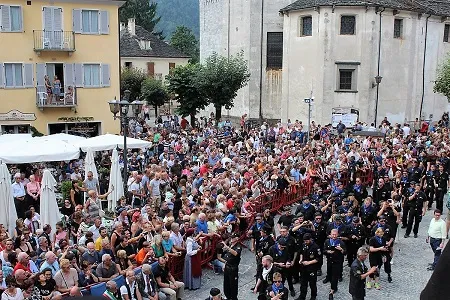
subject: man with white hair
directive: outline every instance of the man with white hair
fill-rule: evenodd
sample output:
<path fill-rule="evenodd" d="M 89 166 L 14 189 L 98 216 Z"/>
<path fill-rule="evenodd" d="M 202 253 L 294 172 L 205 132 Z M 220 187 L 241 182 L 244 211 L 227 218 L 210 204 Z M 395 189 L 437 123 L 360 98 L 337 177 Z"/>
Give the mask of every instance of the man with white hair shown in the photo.
<path fill-rule="evenodd" d="M 120 298 L 118 297 L 117 296 L 117 292 L 118 290 L 117 285 L 115 281 L 114 281 L 111 280 L 106 282 L 106 289 L 102 296 L 107 299 L 112 300 L 117 300 Z"/>
<path fill-rule="evenodd" d="M 117 266 L 112 260 L 111 256 L 108 254 L 104 254 L 102 257 L 102 263 L 99 264 L 96 269 L 96 274 L 98 277 L 100 282 L 106 282 L 115 278 L 119 276 L 120 275 L 119 270 Z"/>
<path fill-rule="evenodd" d="M 166 295 L 159 290 L 157 283 L 153 275 L 150 264 L 143 264 L 140 273 L 136 277 L 136 282 L 141 295 L 144 300 L 166 300 Z"/>
<path fill-rule="evenodd" d="M 45 255 L 45 260 L 42 264 L 40 268 L 41 273 L 45 269 L 49 268 L 52 272 L 52 276 L 56 276 L 55 275 L 60 269 L 59 263 L 58 263 L 56 255 L 51 251 L 48 251 Z"/>
<path fill-rule="evenodd" d="M 15 267 L 14 268 L 13 274 L 18 270 L 24 270 L 27 274 L 29 277 L 27 278 L 34 278 L 36 274 L 32 274 L 30 267 L 30 257 L 26 252 L 22 252 L 18 254 L 17 259 L 18 261 Z"/>
<path fill-rule="evenodd" d="M 24 219 L 25 215 L 25 211 L 27 210 L 27 205 L 25 199 L 26 192 L 25 191 L 25 187 L 23 183 L 21 181 L 21 174 L 17 172 L 14 176 L 14 182 L 11 187 L 12 187 L 13 194 L 15 206 L 17 214 L 17 217 L 20 218 Z"/>

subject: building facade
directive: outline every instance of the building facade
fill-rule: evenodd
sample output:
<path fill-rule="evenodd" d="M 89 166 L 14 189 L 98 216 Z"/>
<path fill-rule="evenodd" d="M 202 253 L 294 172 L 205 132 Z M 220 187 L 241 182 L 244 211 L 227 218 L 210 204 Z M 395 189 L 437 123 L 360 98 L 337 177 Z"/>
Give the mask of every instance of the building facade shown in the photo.
<path fill-rule="evenodd" d="M 160 39 L 140 26 L 136 25 L 135 19 L 129 19 L 127 25 L 120 23 L 121 32 L 120 41 L 120 59 L 122 68 L 126 67 L 135 68 L 142 70 L 152 77 L 164 82 L 165 78 L 173 68 L 179 65 L 185 65 L 189 62 L 190 57 Z"/>
<path fill-rule="evenodd" d="M 432 6 L 430 1 L 423 1 L 421 6 L 402 1 L 384 1 L 385 5 L 379 5 L 374 1 L 368 1 L 368 5 L 327 5 L 329 1 L 320 6 L 309 6 L 306 1 L 298 1 L 282 10 L 284 16 L 283 95 L 281 117 L 283 121 L 297 119 L 307 120 L 308 114 L 308 105 L 302 100 L 313 94 L 312 119 L 322 124 L 331 123 L 332 109 L 343 108 L 352 108 L 359 112 L 359 119 L 368 123 L 380 122 L 386 115 L 391 122 L 402 123 L 420 117 L 424 119 L 439 119 L 444 111 L 448 111 L 449 106 L 446 97 L 432 92 L 438 67 L 450 49 L 449 38 L 450 22 L 446 22 L 450 11 L 441 5 Z"/>
<path fill-rule="evenodd" d="M 44 134 L 50 134 L 63 132 L 78 133 L 92 136 L 108 132 L 113 133 L 119 132 L 119 121 L 114 121 L 107 102 L 120 96 L 119 67 L 119 42 L 118 9 L 125 1 L 104 0 L 80 1 L 75 0 L 65 1 L 34 1 L 0 0 L 0 103 L 0 123 L 2 132 L 30 132 L 31 127 Z"/>
<path fill-rule="evenodd" d="M 245 113 L 251 118 L 257 118 L 262 117 L 270 119 L 279 119 L 282 97 L 282 86 L 283 18 L 279 13 L 280 8 L 290 4 L 292 0 L 200 0 L 200 59 L 204 60 L 215 52 L 223 56 L 235 55 L 242 52 L 249 65 L 249 71 L 251 75 L 248 85 L 240 90 L 234 102 L 234 107 L 228 111 L 223 109 L 222 116 L 232 116 L 239 117 Z M 212 106 L 207 111 L 215 111 Z"/>
<path fill-rule="evenodd" d="M 385 115 L 394 122 L 405 122 L 420 117 L 426 119 L 439 119 L 444 111 L 449 111 L 447 98 L 432 92 L 437 68 L 450 49 L 449 41 L 450 23 L 447 19 L 450 14 L 450 3 L 434 0 L 412 1 L 403 0 L 339 1 L 333 0 L 307 1 L 277 0 L 273 1 L 253 0 L 200 0 L 200 49 L 202 60 L 213 52 L 223 55 L 233 54 L 243 51 L 248 62 L 251 75 L 250 83 L 238 93 L 233 110 L 222 114 L 239 117 L 246 112 L 251 118 L 280 119 L 285 123 L 289 119 L 307 121 L 309 107 L 303 100 L 313 95 L 312 119 L 321 124 L 331 123 L 333 110 L 344 109 L 359 112 L 359 119 L 369 123 L 381 120 Z"/>

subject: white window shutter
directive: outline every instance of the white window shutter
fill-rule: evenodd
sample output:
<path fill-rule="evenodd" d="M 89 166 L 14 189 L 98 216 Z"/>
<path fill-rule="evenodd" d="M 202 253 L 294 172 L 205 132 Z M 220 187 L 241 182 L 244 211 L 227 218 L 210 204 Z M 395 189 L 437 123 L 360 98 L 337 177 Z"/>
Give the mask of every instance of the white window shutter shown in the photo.
<path fill-rule="evenodd" d="M 84 77 L 83 64 L 74 64 L 75 83 L 75 86 L 78 87 L 83 87 L 84 85 Z"/>
<path fill-rule="evenodd" d="M 11 27 L 10 20 L 11 22 L 10 13 L 10 6 L 8 5 L 2 5 L 1 14 L 1 25 L 2 31 L 8 32 L 11 31 Z"/>
<path fill-rule="evenodd" d="M 64 64 L 64 77 L 65 81 L 64 84 L 66 88 L 69 86 L 75 86 L 75 79 L 74 68 L 74 64 L 70 64 Z"/>
<path fill-rule="evenodd" d="M 4 88 L 5 84 L 4 78 L 5 80 L 4 71 L 4 67 L 3 63 L 0 63 L 0 88 Z"/>
<path fill-rule="evenodd" d="M 82 10 L 80 9 L 73 9 L 73 31 L 76 33 L 82 33 Z"/>
<path fill-rule="evenodd" d="M 102 71 L 101 69 L 102 74 L 101 78 L 102 82 L 102 86 L 104 87 L 108 87 L 111 85 L 110 80 L 110 65 L 108 64 L 103 64 L 101 65 Z"/>
<path fill-rule="evenodd" d="M 33 64 L 23 64 L 23 73 L 22 71 L 23 77 L 23 86 L 26 88 L 30 88 L 34 87 Z"/>
<path fill-rule="evenodd" d="M 100 26 L 100 34 L 109 34 L 109 28 L 110 30 L 109 21 L 109 12 L 107 11 L 101 11 L 99 12 Z"/>

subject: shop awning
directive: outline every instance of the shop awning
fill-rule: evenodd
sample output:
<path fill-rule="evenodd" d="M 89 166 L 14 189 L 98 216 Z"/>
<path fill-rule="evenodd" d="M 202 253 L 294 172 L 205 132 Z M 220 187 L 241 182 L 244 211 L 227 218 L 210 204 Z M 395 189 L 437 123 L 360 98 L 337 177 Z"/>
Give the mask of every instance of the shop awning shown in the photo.
<path fill-rule="evenodd" d="M 118 148 L 123 149 L 124 137 L 122 136 L 110 134 L 106 134 L 99 136 L 89 138 L 76 144 L 82 151 L 86 152 L 89 148 L 93 151 L 99 151 L 112 150 L 118 147 Z M 144 140 L 136 139 L 127 137 L 127 149 L 137 149 L 148 148 L 152 146 L 152 143 Z"/>

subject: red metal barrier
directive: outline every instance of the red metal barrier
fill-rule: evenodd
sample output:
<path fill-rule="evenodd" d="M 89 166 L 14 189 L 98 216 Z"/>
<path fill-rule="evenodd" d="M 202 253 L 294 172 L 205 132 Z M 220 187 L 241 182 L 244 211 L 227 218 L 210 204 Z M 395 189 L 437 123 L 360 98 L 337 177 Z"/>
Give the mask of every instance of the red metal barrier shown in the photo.
<path fill-rule="evenodd" d="M 185 253 L 184 253 L 180 256 L 171 256 L 167 262 L 170 272 L 176 280 L 182 281 L 183 279 L 184 265 L 185 257 Z"/>

